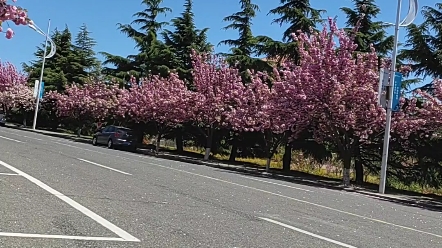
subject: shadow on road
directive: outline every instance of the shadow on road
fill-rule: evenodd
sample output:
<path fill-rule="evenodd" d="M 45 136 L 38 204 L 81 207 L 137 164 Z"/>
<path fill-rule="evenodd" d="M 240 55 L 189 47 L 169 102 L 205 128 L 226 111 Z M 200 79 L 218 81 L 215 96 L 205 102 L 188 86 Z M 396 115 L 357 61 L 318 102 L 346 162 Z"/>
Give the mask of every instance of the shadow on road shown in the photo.
<path fill-rule="evenodd" d="M 433 211 L 442 212 L 442 197 L 435 195 L 426 195 L 412 192 L 393 189 L 387 189 L 389 195 L 382 195 L 377 193 L 378 185 L 365 183 L 364 185 L 356 187 L 343 187 L 340 180 L 318 176 L 296 171 L 285 172 L 278 169 L 271 169 L 270 173 L 266 173 L 265 169 L 254 164 L 241 162 L 229 163 L 231 162 L 217 160 L 203 161 L 203 155 L 187 152 L 179 154 L 173 151 L 161 149 L 161 153 L 156 156 L 152 149 L 139 149 L 134 153 L 142 154 L 148 156 L 181 162 L 203 165 L 217 169 L 223 172 L 251 176 L 264 179 L 270 179 L 319 188 L 324 188 L 339 191 L 355 192 L 362 195 L 376 199 L 393 203 L 410 206 Z M 42 130 L 36 131 L 31 129 L 8 125 L 7 128 L 15 129 L 32 132 L 86 144 L 91 144 L 91 139 L 84 137 L 77 137 L 73 135 Z"/>

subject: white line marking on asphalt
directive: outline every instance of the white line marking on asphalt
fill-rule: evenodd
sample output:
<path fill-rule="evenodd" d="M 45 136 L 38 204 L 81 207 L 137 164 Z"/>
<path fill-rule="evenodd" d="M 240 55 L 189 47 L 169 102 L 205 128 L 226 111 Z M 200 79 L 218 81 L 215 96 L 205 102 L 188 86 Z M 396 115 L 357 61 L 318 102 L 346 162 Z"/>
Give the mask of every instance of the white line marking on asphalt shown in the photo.
<path fill-rule="evenodd" d="M 0 175 L 7 176 L 20 176 L 18 174 L 10 173 L 0 173 Z"/>
<path fill-rule="evenodd" d="M 128 241 L 122 238 L 104 237 L 96 237 L 76 236 L 55 235 L 34 234 L 18 233 L 0 232 L 0 236 L 7 237 L 12 237 L 33 238 L 37 238 L 58 239 L 76 240 L 95 241 L 113 241 L 126 242 Z"/>
<path fill-rule="evenodd" d="M 283 184 L 276 183 L 264 180 L 253 178 L 246 176 L 239 176 L 250 180 L 253 180 L 266 183 L 289 188 L 308 192 L 313 192 L 313 191 L 305 189 L 292 186 Z"/>
<path fill-rule="evenodd" d="M 314 206 L 325 209 L 344 214 L 379 223 L 392 226 L 419 233 L 425 234 L 436 237 L 442 238 L 442 235 L 440 235 L 420 230 L 400 225 L 381 220 L 345 211 L 322 205 L 303 200 L 288 196 L 260 189 L 244 185 L 228 181 L 221 179 L 195 173 L 183 170 L 148 162 L 146 163 L 149 164 L 168 169 L 188 174 L 205 178 L 220 182 L 245 188 L 276 196 L 284 198 L 298 202 Z"/>
<path fill-rule="evenodd" d="M 126 241 L 140 242 L 140 240 L 108 221 L 102 217 L 83 206 L 66 196 L 37 179 L 8 164 L 0 160 L 0 165 L 1 165 L 27 179 L 41 188 L 45 190 L 71 206 L 87 216 L 103 226 L 117 235 Z"/>
<path fill-rule="evenodd" d="M 45 140 L 37 138 L 26 136 L 23 135 L 22 137 L 27 138 L 34 139 L 39 141 L 43 141 Z"/>
<path fill-rule="evenodd" d="M 109 167 L 99 164 L 94 162 L 79 158 L 77 158 L 78 160 L 94 165 L 104 168 L 117 172 L 123 174 L 132 176 L 132 174 L 125 172 Z"/>
<path fill-rule="evenodd" d="M 315 234 L 298 228 L 270 219 L 261 217 L 258 217 L 259 219 L 278 225 L 295 231 L 301 233 L 329 242 L 343 247 L 350 248 L 357 248 L 357 247 L 346 244 L 332 239 Z"/>
<path fill-rule="evenodd" d="M 144 161 L 128 158 L 113 154 L 101 152 L 94 150 L 89 149 L 70 145 L 57 142 L 52 142 L 54 143 L 82 150 L 89 151 L 94 153 L 117 157 L 126 160 L 142 163 L 149 164 L 164 168 L 198 176 L 217 181 L 241 187 L 250 189 L 280 197 L 306 204 L 329 210 L 352 216 L 371 221 L 387 225 L 396 227 L 407 230 L 432 236 L 439 238 L 442 238 L 442 235 L 440 235 L 420 230 L 404 226 L 373 218 L 337 209 L 318 204 L 295 198 L 276 193 L 239 184 L 232 182 L 195 173 L 170 167 Z M 137 155 L 127 154 L 144 159 L 145 157 Z M 339 192 L 342 193 L 350 193 L 348 192 Z M 361 195 L 360 195 L 360 197 L 366 197 Z M 160 160 L 159 158 L 154 160 Z M 15 134 L 21 136 L 23 135 Z M 148 159 L 153 159 L 152 157 Z"/>
<path fill-rule="evenodd" d="M 0 138 L 1 138 L 12 141 L 19 143 L 24 143 L 21 141 L 17 140 L 2 136 L 0 136 Z"/>

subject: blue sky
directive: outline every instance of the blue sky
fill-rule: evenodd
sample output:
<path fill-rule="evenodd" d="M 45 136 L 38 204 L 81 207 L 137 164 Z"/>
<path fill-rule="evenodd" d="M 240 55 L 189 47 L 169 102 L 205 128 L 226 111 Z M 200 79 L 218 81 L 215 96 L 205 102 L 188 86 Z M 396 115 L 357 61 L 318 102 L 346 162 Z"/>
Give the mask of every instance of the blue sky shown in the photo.
<path fill-rule="evenodd" d="M 92 33 L 92 37 L 97 41 L 96 52 L 103 51 L 125 56 L 134 53 L 134 43 L 116 29 L 116 23 L 130 23 L 132 19 L 132 14 L 142 9 L 140 0 L 111 1 L 107 0 L 77 0 L 73 1 L 61 0 L 18 0 L 17 4 L 27 9 L 31 18 L 45 31 L 47 27 L 47 20 L 51 19 L 53 29 L 57 27 L 62 30 L 66 24 L 74 34 L 84 22 Z M 228 24 L 221 21 L 224 17 L 239 10 L 238 0 L 194 0 L 194 9 L 197 28 L 209 27 L 209 40 L 213 45 L 224 39 L 236 38 L 237 34 L 233 31 L 225 31 L 221 29 Z M 8 61 L 18 66 L 22 63 L 34 59 L 35 47 L 42 43 L 44 38 L 29 28 L 13 26 L 16 36 L 11 40 L 0 38 L 1 53 L 0 57 L 1 61 Z M 267 16 L 268 11 L 278 5 L 279 0 L 255 0 L 254 2 L 259 5 L 261 10 L 254 22 L 253 30 L 255 35 L 266 35 L 276 39 L 280 39 L 284 28 L 277 25 L 271 25 L 272 16 Z M 313 7 L 327 10 L 326 16 L 338 17 L 338 24 L 342 27 L 345 21 L 345 17 L 338 8 L 345 6 L 352 7 L 351 0 L 310 0 Z M 380 17 L 383 21 L 394 22 L 397 0 L 377 0 L 382 12 Z M 164 5 L 173 9 L 173 13 L 169 14 L 166 18 L 160 17 L 163 21 L 179 15 L 182 11 L 183 0 L 164 0 Z M 435 6 L 436 0 L 420 0 L 420 6 L 427 5 Z M 229 47 L 216 47 L 217 52 L 227 51 Z M 403 16 L 408 8 L 408 1 L 404 1 Z M 404 40 L 404 31 L 400 35 L 400 40 Z M 419 15 L 416 22 L 420 23 L 422 19 Z"/>

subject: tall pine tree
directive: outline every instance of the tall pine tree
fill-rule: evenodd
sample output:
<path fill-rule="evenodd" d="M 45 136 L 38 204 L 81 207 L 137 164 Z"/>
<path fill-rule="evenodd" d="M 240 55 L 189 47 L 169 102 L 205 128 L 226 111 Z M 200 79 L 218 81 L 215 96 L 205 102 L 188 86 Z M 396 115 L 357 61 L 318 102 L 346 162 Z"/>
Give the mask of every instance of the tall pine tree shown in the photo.
<path fill-rule="evenodd" d="M 119 30 L 135 41 L 139 53 L 125 57 L 118 56 L 105 52 L 100 53 L 105 57 L 104 65 L 112 65 L 112 67 L 107 67 L 103 70 L 108 74 L 124 79 L 128 79 L 127 74 L 136 74 L 143 77 L 154 74 L 168 75 L 169 69 L 165 65 L 169 64 L 172 59 L 172 54 L 165 44 L 158 39 L 158 33 L 168 22 L 159 22 L 156 18 L 160 15 L 165 15 L 172 10 L 167 7 L 161 7 L 162 0 L 142 0 L 145 9 L 134 14 L 136 18 L 132 23 L 141 26 L 139 30 L 136 29 L 129 24 L 118 24 Z"/>
<path fill-rule="evenodd" d="M 45 90 L 55 90 L 60 92 L 64 91 L 66 85 L 75 82 L 77 72 L 82 68 L 74 51 L 73 52 L 72 35 L 67 25 L 64 30 L 60 31 L 56 29 L 51 36 L 51 37 L 55 44 L 57 49 L 56 54 L 52 58 L 45 60 L 45 68 L 43 76 L 43 80 L 45 83 Z M 42 59 L 44 51 L 44 44 L 42 44 L 34 54 L 36 58 L 28 64 L 24 63 L 22 64 L 24 71 L 29 74 L 29 83 L 34 85 L 34 81 L 40 78 L 42 63 Z"/>
<path fill-rule="evenodd" d="M 298 60 L 298 56 L 296 43 L 292 41 L 291 34 L 300 31 L 304 33 L 310 34 L 311 30 L 315 30 L 316 25 L 321 21 L 321 14 L 325 12 L 324 10 L 318 10 L 311 7 L 309 0 L 280 0 L 280 5 L 277 7 L 269 11 L 268 15 L 278 16 L 272 21 L 272 24 L 277 24 L 281 26 L 288 25 L 287 29 L 283 32 L 282 41 L 274 40 L 266 36 L 258 36 L 257 38 L 259 42 L 258 49 L 259 54 L 268 56 L 278 64 L 282 62 L 286 59 Z"/>
<path fill-rule="evenodd" d="M 400 53 L 400 58 L 405 60 L 410 63 L 414 73 L 418 76 L 440 78 L 442 77 L 442 57 L 441 53 L 442 49 L 442 26 L 439 24 L 442 23 L 442 3 L 436 3 L 435 7 L 425 6 L 424 5 L 422 13 L 424 21 L 421 25 L 411 24 L 407 29 L 407 39 L 404 45 L 404 49 Z M 431 84 L 423 86 L 423 89 L 431 89 Z"/>
<path fill-rule="evenodd" d="M 228 62 L 232 65 L 237 65 L 242 72 L 244 72 L 248 69 L 266 70 L 270 69 L 268 64 L 263 60 L 251 57 L 255 54 L 257 41 L 252 32 L 252 21 L 256 14 L 259 10 L 259 6 L 257 4 L 253 4 L 251 0 L 239 0 L 241 10 L 231 15 L 224 18 L 223 21 L 232 23 L 223 28 L 226 30 L 237 30 L 239 34 L 238 39 L 229 39 L 221 41 L 218 45 L 226 45 L 231 46 L 230 53 L 226 54 Z"/>
<path fill-rule="evenodd" d="M 360 22 L 358 30 L 355 36 L 355 42 L 358 46 L 357 50 L 361 52 L 370 52 L 370 44 L 372 44 L 376 50 L 379 56 L 385 57 L 393 48 L 394 36 L 388 36 L 383 22 L 375 20 L 380 13 L 380 8 L 376 5 L 375 0 L 352 0 L 355 8 L 343 7 L 340 9 L 346 14 L 347 18 L 346 24 L 348 28 L 346 29 L 348 32 L 352 32 L 354 27 Z"/>
<path fill-rule="evenodd" d="M 74 81 L 82 84 L 86 82 L 90 77 L 98 79 L 100 76 L 100 62 L 97 58 L 94 49 L 96 45 L 96 41 L 91 37 L 91 32 L 87 28 L 86 24 L 83 24 L 80 28 L 78 33 L 77 33 L 73 47 L 73 51 L 75 52 L 78 62 L 81 66 L 80 70 L 78 71 Z"/>
<path fill-rule="evenodd" d="M 207 34 L 208 28 L 203 29 L 201 30 L 197 29 L 194 21 L 193 4 L 193 0 L 185 0 L 184 10 L 180 17 L 171 20 L 174 31 L 168 30 L 163 31 L 163 36 L 166 45 L 170 48 L 174 55 L 169 67 L 174 70 L 176 70 L 180 77 L 182 79 L 187 83 L 189 88 L 193 88 L 191 71 L 192 67 L 192 61 L 191 56 L 192 50 L 199 52 L 210 52 L 212 46 L 207 41 Z"/>
<path fill-rule="evenodd" d="M 270 10 L 268 14 L 280 16 L 274 19 L 272 23 L 280 24 L 280 26 L 288 24 L 288 28 L 284 31 L 283 36 L 283 41 L 288 42 L 292 41 L 291 34 L 300 31 L 309 34 L 311 29 L 315 29 L 316 25 L 321 21 L 321 14 L 326 11 L 312 8 L 309 0 L 280 0 L 280 6 Z"/>

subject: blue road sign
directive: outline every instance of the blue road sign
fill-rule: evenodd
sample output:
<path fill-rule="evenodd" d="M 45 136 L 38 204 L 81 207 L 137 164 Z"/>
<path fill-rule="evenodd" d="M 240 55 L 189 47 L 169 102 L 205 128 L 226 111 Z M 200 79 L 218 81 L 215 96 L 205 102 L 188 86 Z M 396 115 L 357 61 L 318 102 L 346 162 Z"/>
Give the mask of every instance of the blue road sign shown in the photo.
<path fill-rule="evenodd" d="M 41 82 L 40 85 L 40 93 L 39 98 L 42 99 L 44 94 L 44 82 Z"/>
<path fill-rule="evenodd" d="M 400 111 L 400 102 L 402 83 L 402 74 L 399 72 L 395 72 L 393 90 L 392 109 L 393 112 L 397 112 Z"/>

